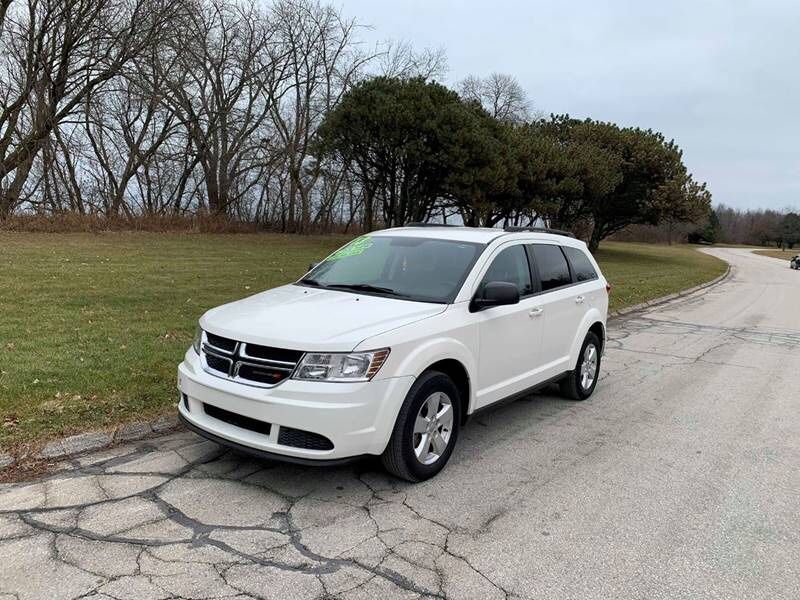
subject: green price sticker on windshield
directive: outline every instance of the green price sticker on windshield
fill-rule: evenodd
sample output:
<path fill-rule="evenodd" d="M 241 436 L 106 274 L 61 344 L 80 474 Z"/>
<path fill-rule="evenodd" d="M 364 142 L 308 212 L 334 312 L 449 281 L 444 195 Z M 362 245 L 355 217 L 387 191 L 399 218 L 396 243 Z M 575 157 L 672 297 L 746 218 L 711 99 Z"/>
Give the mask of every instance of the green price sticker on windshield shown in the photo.
<path fill-rule="evenodd" d="M 359 255 L 372 246 L 373 242 L 371 236 L 362 236 L 357 238 L 342 248 L 333 253 L 327 260 L 340 260 L 338 259 Z"/>

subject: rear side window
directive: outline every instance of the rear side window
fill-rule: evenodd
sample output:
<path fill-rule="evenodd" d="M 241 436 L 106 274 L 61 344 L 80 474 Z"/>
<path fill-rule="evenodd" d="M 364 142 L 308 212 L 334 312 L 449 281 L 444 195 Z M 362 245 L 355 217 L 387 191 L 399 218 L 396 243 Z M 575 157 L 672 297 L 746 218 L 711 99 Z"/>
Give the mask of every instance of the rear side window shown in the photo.
<path fill-rule="evenodd" d="M 568 264 L 566 259 L 559 246 L 546 244 L 532 244 L 531 248 L 541 283 L 541 289 L 543 292 L 564 286 L 572 283 Z"/>
<path fill-rule="evenodd" d="M 576 282 L 583 282 L 597 279 L 598 275 L 589 259 L 584 252 L 576 248 L 565 246 L 563 249 L 571 265 L 574 276 Z"/>
<path fill-rule="evenodd" d="M 533 292 L 529 266 L 525 250 L 522 245 L 515 245 L 501 251 L 495 258 L 486 273 L 479 287 L 479 293 L 483 292 L 484 285 L 489 282 L 508 282 L 516 285 L 521 296 L 529 295 Z"/>

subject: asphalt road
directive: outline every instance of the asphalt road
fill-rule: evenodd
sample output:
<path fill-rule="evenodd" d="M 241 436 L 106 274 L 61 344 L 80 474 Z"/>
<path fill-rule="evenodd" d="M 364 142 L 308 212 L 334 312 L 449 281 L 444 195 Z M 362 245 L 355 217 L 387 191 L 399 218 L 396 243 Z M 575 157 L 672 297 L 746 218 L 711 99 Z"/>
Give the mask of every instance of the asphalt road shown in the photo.
<path fill-rule="evenodd" d="M 601 381 L 592 400 L 576 404 L 544 392 L 480 416 L 466 427 L 448 469 L 428 483 L 410 485 L 388 478 L 371 463 L 336 469 L 313 469 L 254 461 L 222 450 L 185 432 L 83 457 L 41 482 L 0 486 L 0 598 L 145 598 L 523 598 L 800 598 L 800 275 L 784 263 L 740 250 L 711 250 L 734 265 L 729 279 L 705 292 L 613 322 Z"/>

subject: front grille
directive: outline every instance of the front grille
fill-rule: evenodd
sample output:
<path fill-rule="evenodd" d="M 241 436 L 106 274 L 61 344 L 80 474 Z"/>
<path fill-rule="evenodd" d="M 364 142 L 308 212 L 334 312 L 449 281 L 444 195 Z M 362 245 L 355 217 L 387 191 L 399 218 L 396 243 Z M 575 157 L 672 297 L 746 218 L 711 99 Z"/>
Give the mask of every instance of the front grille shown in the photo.
<path fill-rule="evenodd" d="M 332 442 L 324 436 L 311 432 L 305 431 L 283 426 L 281 426 L 279 433 L 278 443 L 282 445 L 305 449 L 316 450 L 330 450 L 334 447 Z"/>
<path fill-rule="evenodd" d="M 241 342 L 206 332 L 204 332 L 201 352 L 205 369 L 215 375 L 254 385 L 270 387 L 291 376 L 297 364 L 303 355 L 303 351 L 269 347 Z"/>
<path fill-rule="evenodd" d="M 203 410 L 209 416 L 234 426 L 249 430 L 260 434 L 269 435 L 271 430 L 271 424 L 231 412 L 209 404 L 203 404 Z"/>
<path fill-rule="evenodd" d="M 208 343 L 218 349 L 228 353 L 233 353 L 235 350 L 237 342 L 233 340 L 219 336 L 206 332 L 205 335 Z"/>
<path fill-rule="evenodd" d="M 295 364 L 299 361 L 303 354 L 302 351 L 283 349 L 257 345 L 253 344 L 244 344 L 243 354 L 250 358 Z"/>
<path fill-rule="evenodd" d="M 206 353 L 206 363 L 208 367 L 216 371 L 227 374 L 230 370 L 231 364 L 231 359 L 221 357 L 211 354 Z"/>
<path fill-rule="evenodd" d="M 247 380 L 272 385 L 277 383 L 286 378 L 289 373 L 269 367 L 265 366 L 246 364 L 239 365 L 238 377 Z"/>

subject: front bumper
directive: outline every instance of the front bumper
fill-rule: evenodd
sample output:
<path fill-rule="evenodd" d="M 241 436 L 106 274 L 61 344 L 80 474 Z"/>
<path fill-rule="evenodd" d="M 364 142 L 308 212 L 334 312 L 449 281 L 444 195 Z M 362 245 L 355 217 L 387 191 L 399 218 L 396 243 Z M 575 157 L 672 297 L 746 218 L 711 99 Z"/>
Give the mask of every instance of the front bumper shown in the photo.
<path fill-rule="evenodd" d="M 301 462 L 317 461 L 323 463 L 367 454 L 378 455 L 384 450 L 391 435 L 398 412 L 414 380 L 412 376 L 391 378 L 355 383 L 335 383 L 311 382 L 288 379 L 271 388 L 258 388 L 220 378 L 205 372 L 196 353 L 190 348 L 178 369 L 178 385 L 182 398 L 178 405 L 180 417 L 189 427 L 214 440 L 263 455 L 277 455 Z M 280 427 L 292 428 L 325 436 L 333 443 L 331 450 L 315 450 L 279 444 Z M 268 435 L 209 416 L 204 409 L 205 404 L 271 425 Z"/>

